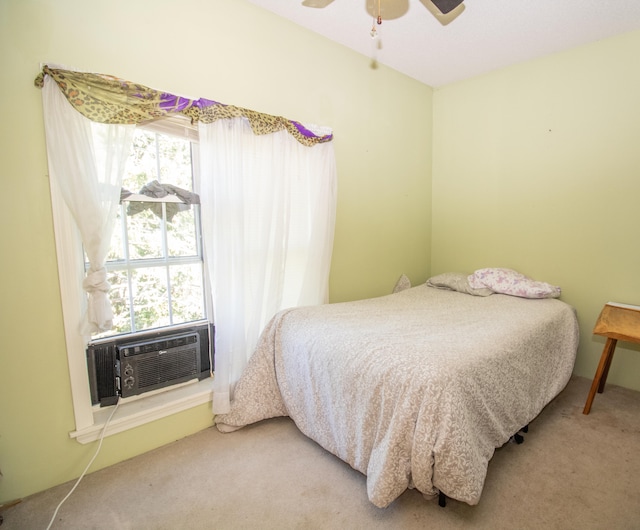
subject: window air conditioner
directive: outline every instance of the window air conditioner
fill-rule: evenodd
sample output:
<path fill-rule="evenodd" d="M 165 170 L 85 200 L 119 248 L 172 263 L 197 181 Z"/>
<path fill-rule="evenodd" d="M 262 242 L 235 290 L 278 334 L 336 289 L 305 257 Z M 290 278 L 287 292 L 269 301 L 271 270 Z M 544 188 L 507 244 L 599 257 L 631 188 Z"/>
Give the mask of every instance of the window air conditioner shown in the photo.
<path fill-rule="evenodd" d="M 129 397 L 195 379 L 201 380 L 210 377 L 213 370 L 214 348 L 214 326 L 208 322 L 200 322 L 189 325 L 169 328 L 98 340 L 89 344 L 86 350 L 88 371 L 92 404 L 103 406 L 115 404 L 119 397 Z"/>

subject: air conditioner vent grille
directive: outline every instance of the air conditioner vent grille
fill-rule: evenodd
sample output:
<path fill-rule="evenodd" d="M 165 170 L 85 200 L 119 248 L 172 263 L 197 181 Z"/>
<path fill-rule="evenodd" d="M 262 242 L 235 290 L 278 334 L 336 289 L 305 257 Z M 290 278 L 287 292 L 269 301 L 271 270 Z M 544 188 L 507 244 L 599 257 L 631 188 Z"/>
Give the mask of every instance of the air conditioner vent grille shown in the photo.
<path fill-rule="evenodd" d="M 120 347 L 120 353 L 126 357 L 133 355 L 138 355 L 144 353 L 148 353 L 162 350 L 166 350 L 186 346 L 190 344 L 196 344 L 198 341 L 198 335 L 192 335 L 182 336 L 169 339 L 130 345 Z"/>
<path fill-rule="evenodd" d="M 141 389 L 160 384 L 166 381 L 176 380 L 185 377 L 195 377 L 198 373 L 198 366 L 197 361 L 198 350 L 194 348 L 189 349 L 185 349 L 166 355 L 161 353 L 157 357 L 150 357 L 138 361 L 137 366 L 138 388 Z"/>

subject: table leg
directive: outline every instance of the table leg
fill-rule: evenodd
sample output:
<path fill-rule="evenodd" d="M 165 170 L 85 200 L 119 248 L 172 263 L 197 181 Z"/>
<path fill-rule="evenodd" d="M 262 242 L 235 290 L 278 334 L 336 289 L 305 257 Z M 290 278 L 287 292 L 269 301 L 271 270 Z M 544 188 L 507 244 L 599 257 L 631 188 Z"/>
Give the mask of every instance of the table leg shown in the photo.
<path fill-rule="evenodd" d="M 608 337 L 607 344 L 605 344 L 605 350 L 608 346 L 607 360 L 600 380 L 598 389 L 598 393 L 602 393 L 607 379 L 609 370 L 613 356 L 614 351 L 617 343 L 617 339 L 609 338 Z"/>
<path fill-rule="evenodd" d="M 617 343 L 617 339 L 608 338 L 603 351 L 587 400 L 582 414 L 589 414 L 596 392 L 602 392 L 608 373 L 615 348 Z"/>

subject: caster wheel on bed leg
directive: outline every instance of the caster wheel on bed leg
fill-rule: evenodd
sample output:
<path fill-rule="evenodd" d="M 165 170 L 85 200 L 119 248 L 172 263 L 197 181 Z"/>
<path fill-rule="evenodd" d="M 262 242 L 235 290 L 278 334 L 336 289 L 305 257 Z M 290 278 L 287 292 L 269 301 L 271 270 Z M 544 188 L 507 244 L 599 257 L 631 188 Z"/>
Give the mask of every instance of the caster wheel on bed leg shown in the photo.
<path fill-rule="evenodd" d="M 527 433 L 528 433 L 529 427 L 529 425 L 527 425 L 521 429 L 522 432 Z"/>
<path fill-rule="evenodd" d="M 443 492 L 439 492 L 438 503 L 440 507 L 446 507 L 446 502 L 447 498 L 445 494 Z"/>
<path fill-rule="evenodd" d="M 524 441 L 524 437 L 521 435 L 517 433 L 516 434 L 512 436 L 511 441 L 512 441 L 517 444 L 522 444 Z"/>

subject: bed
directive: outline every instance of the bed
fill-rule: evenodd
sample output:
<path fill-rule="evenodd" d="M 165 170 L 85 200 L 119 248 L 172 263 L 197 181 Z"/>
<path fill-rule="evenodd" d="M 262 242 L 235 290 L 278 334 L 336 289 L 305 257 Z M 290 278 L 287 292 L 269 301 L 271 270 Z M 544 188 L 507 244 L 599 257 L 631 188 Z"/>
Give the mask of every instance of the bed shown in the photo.
<path fill-rule="evenodd" d="M 574 309 L 555 297 L 530 299 L 492 291 L 470 294 L 474 289 L 440 288 L 427 283 L 385 296 L 365 300 L 283 310 L 275 315 L 264 330 L 255 351 L 235 388 L 230 412 L 214 418 L 218 429 L 225 433 L 265 419 L 289 415 L 301 432 L 366 476 L 368 498 L 377 507 L 386 507 L 408 488 L 415 488 L 426 496 L 443 495 L 473 505 L 479 502 L 492 453 L 533 420 L 567 384 L 573 369 L 578 342 L 578 327 Z"/>

